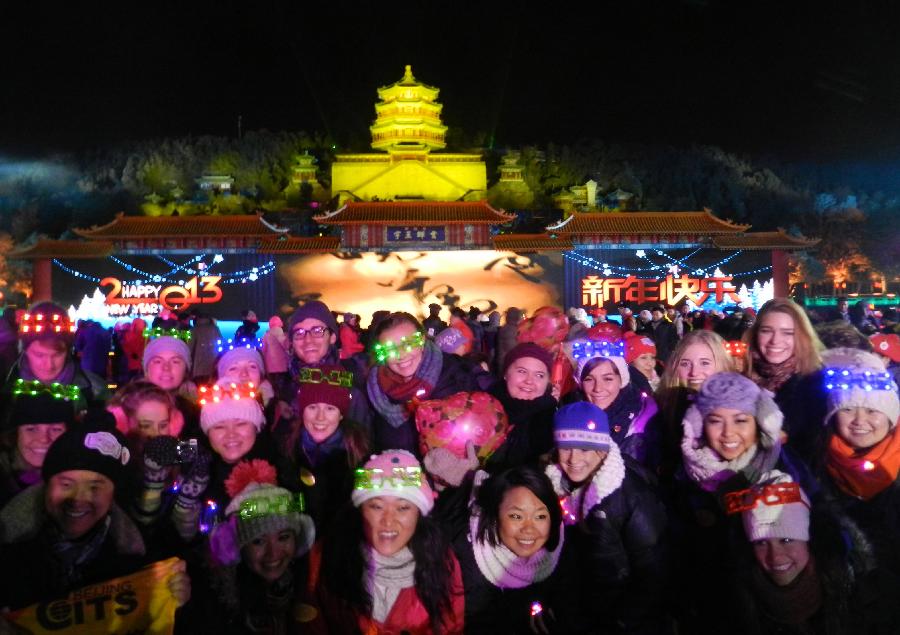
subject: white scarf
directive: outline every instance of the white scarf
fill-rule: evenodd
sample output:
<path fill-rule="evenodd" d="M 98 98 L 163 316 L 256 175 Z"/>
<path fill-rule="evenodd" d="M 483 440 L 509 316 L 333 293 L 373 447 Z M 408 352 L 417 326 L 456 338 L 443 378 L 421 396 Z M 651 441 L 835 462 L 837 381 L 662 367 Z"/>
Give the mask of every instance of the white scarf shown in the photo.
<path fill-rule="evenodd" d="M 502 589 L 509 588 L 523 588 L 546 579 L 553 573 L 557 565 L 563 544 L 564 532 L 561 526 L 559 530 L 559 543 L 554 551 L 550 552 L 543 548 L 528 558 L 519 557 L 502 543 L 494 546 L 476 539 L 479 516 L 477 512 L 470 514 L 470 525 L 469 540 L 472 545 L 477 566 L 486 579 L 494 585 Z"/>
<path fill-rule="evenodd" d="M 587 516 L 591 509 L 600 504 L 605 498 L 619 489 L 625 477 L 625 464 L 617 444 L 612 443 L 605 459 L 589 483 L 580 486 L 571 491 L 567 488 L 565 473 L 559 465 L 555 464 L 547 465 L 545 472 L 551 481 L 563 508 L 563 522 L 568 525 L 574 524 Z M 582 490 L 588 487 L 581 502 L 581 509 L 577 508 L 582 495 Z"/>
<path fill-rule="evenodd" d="M 710 492 L 716 492 L 721 485 L 739 473 L 743 473 L 751 483 L 757 482 L 760 475 L 774 468 L 780 456 L 781 444 L 779 439 L 775 439 L 771 447 L 765 448 L 759 443 L 731 461 L 721 458 L 718 453 L 703 444 L 701 439 L 691 439 L 686 433 L 681 443 L 684 466 L 688 476 L 704 490 Z"/>
<path fill-rule="evenodd" d="M 403 589 L 414 586 L 415 561 L 409 548 L 405 547 L 392 556 L 383 556 L 369 546 L 364 544 L 363 550 L 367 563 L 364 582 L 368 591 L 372 598 L 372 616 L 375 621 L 382 623 L 386 621 L 397 598 Z"/>

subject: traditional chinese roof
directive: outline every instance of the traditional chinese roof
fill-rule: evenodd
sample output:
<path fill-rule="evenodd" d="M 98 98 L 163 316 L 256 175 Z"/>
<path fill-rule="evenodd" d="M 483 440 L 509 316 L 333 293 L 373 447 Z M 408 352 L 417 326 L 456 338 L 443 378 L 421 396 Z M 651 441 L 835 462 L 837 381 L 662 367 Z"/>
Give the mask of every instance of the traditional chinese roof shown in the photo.
<path fill-rule="evenodd" d="M 797 250 L 808 249 L 816 246 L 821 240 L 792 236 L 786 233 L 782 228 L 777 231 L 757 232 L 750 232 L 742 234 L 716 236 L 713 240 L 714 245 L 721 249 L 764 250 Z"/>
<path fill-rule="evenodd" d="M 111 255 L 114 247 L 112 243 L 107 241 L 94 241 L 90 242 L 69 240 L 49 240 L 43 239 L 30 246 L 14 250 L 9 254 L 9 258 L 22 259 L 63 258 L 69 259 L 78 258 L 101 258 Z"/>
<path fill-rule="evenodd" d="M 716 217 L 708 210 L 697 212 L 602 212 L 574 213 L 568 218 L 558 224 L 547 227 L 547 231 L 556 234 L 583 235 L 675 235 L 702 235 L 733 234 L 743 232 L 751 226 L 737 224 Z"/>
<path fill-rule="evenodd" d="M 277 238 L 263 240 L 257 249 L 257 253 L 278 254 L 321 253 L 338 251 L 340 247 L 340 237 L 334 236 L 312 237 L 304 237 L 285 236 Z"/>
<path fill-rule="evenodd" d="M 252 215 L 231 215 L 157 216 L 125 216 L 120 212 L 113 221 L 105 225 L 88 229 L 74 229 L 75 234 L 91 240 L 105 239 L 181 238 L 202 237 L 214 237 L 269 238 L 286 233 L 287 229 L 277 227 L 267 222 L 259 213 Z"/>
<path fill-rule="evenodd" d="M 566 236 L 554 237 L 545 234 L 506 234 L 494 236 L 492 240 L 494 249 L 501 250 L 522 252 L 535 251 L 560 251 L 574 249 L 571 240 Z"/>
<path fill-rule="evenodd" d="M 473 225 L 484 224 L 497 225 L 506 223 L 515 219 L 516 215 L 493 209 L 487 202 L 483 201 L 407 201 L 385 202 L 355 202 L 349 201 L 342 207 L 334 212 L 314 217 L 315 222 L 325 225 L 356 225 L 363 224 L 415 226 Z"/>

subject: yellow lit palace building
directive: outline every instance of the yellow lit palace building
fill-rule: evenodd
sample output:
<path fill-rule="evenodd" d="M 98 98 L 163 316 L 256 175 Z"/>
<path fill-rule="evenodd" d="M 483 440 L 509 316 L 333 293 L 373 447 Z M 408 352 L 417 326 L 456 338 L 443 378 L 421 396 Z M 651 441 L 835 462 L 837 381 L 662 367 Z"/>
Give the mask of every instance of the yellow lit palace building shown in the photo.
<path fill-rule="evenodd" d="M 439 90 L 415 80 L 411 67 L 407 64 L 402 80 L 377 90 L 380 101 L 376 104 L 376 120 L 371 126 L 372 148 L 380 153 L 337 155 L 332 167 L 332 195 L 339 195 L 339 206 L 349 199 L 370 201 L 385 200 L 477 201 L 485 199 L 487 186 L 486 167 L 481 154 L 439 153 L 445 146 L 446 127 L 441 120 L 442 105 L 437 102 Z"/>

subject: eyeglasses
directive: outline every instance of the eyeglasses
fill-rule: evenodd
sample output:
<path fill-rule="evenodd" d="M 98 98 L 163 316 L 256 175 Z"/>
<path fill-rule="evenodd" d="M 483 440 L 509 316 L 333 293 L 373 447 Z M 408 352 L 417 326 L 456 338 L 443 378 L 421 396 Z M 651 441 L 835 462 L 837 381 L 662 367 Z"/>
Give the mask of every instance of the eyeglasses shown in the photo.
<path fill-rule="evenodd" d="M 308 334 L 314 339 L 320 339 L 325 336 L 326 333 L 330 332 L 330 328 L 323 326 L 316 326 L 309 329 L 297 328 L 293 330 L 291 336 L 293 341 L 302 341 Z"/>
<path fill-rule="evenodd" d="M 759 502 L 767 506 L 782 505 L 792 503 L 801 503 L 806 504 L 802 499 L 800 487 L 797 483 L 777 483 L 743 490 L 727 494 L 724 499 L 727 514 L 734 514 L 754 509 Z"/>

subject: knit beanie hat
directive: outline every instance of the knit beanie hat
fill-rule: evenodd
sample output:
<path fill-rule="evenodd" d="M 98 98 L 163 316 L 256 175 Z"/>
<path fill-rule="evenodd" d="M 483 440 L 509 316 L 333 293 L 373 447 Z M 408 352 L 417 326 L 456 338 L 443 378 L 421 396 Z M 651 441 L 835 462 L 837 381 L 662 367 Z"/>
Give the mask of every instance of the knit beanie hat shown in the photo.
<path fill-rule="evenodd" d="M 875 352 L 889 358 L 892 362 L 896 363 L 900 362 L 900 335 L 894 334 L 883 334 L 879 333 L 873 335 L 869 338 Z"/>
<path fill-rule="evenodd" d="M 300 385 L 297 395 L 297 411 L 302 416 L 303 411 L 308 405 L 316 403 L 327 403 L 340 409 L 342 415 L 346 415 L 351 402 L 352 373 L 348 371 L 339 365 L 324 365 L 317 367 L 302 367 L 296 378 Z"/>
<path fill-rule="evenodd" d="M 339 330 L 338 325 L 334 317 L 326 305 L 320 301 L 314 300 L 307 302 L 295 310 L 290 319 L 288 333 L 290 334 L 298 323 L 308 318 L 312 318 L 321 322 L 331 330 L 332 334 L 337 334 Z"/>
<path fill-rule="evenodd" d="M 48 390 L 33 394 L 27 393 L 15 396 L 11 406 L 8 421 L 9 426 L 14 428 L 27 425 L 62 423 L 72 427 L 75 418 L 77 399 L 70 399 L 59 396 L 55 396 Z"/>
<path fill-rule="evenodd" d="M 602 409 L 587 401 L 583 401 L 570 404 L 559 409 L 554 416 L 554 438 L 558 449 L 576 449 L 608 451 L 613 441 L 609 432 L 608 417 Z"/>
<path fill-rule="evenodd" d="M 200 426 L 204 434 L 208 434 L 210 427 L 219 422 L 230 420 L 250 421 L 256 428 L 257 432 L 261 431 L 266 422 L 263 409 L 256 397 L 257 393 L 246 384 L 238 384 L 221 379 L 214 387 L 201 387 L 200 391 L 201 397 L 200 401 L 201 409 Z"/>
<path fill-rule="evenodd" d="M 642 355 L 646 353 L 650 353 L 655 357 L 657 353 L 656 346 L 653 339 L 630 332 L 625 335 L 625 361 L 629 364 Z"/>
<path fill-rule="evenodd" d="M 703 384 L 694 404 L 704 418 L 715 409 L 720 407 L 739 410 L 741 412 L 757 416 L 757 403 L 762 393 L 761 388 L 750 379 L 736 372 L 719 372 L 709 377 Z"/>
<path fill-rule="evenodd" d="M 553 358 L 548 350 L 536 344 L 528 342 L 515 345 L 506 355 L 503 361 L 501 376 L 502 377 L 513 363 L 520 359 L 528 357 L 536 359 L 543 363 L 546 367 L 549 374 L 553 366 Z"/>
<path fill-rule="evenodd" d="M 166 335 L 151 339 L 146 343 L 143 354 L 143 370 L 146 375 L 150 360 L 154 357 L 166 352 L 174 353 L 184 360 L 187 369 L 191 369 L 191 356 L 190 349 L 184 341 L 176 337 Z"/>
<path fill-rule="evenodd" d="M 628 366 L 624 358 L 624 349 L 625 345 L 622 340 L 615 341 L 605 340 L 592 340 L 580 339 L 567 342 L 564 349 L 571 361 L 575 371 L 575 380 L 580 387 L 588 373 L 596 367 L 596 362 L 603 360 L 612 363 L 620 377 L 623 389 L 630 381 L 630 374 Z M 587 370 L 590 363 L 591 369 Z"/>
<path fill-rule="evenodd" d="M 448 327 L 440 332 L 435 338 L 435 342 L 442 352 L 450 354 L 455 352 L 457 348 L 468 343 L 467 339 L 460 330 L 454 327 Z"/>
<path fill-rule="evenodd" d="M 219 378 L 226 378 L 229 366 L 243 361 L 256 363 L 262 375 L 266 374 L 263 360 L 256 348 L 243 346 L 236 346 L 236 347 L 223 353 L 217 364 L 217 374 Z"/>
<path fill-rule="evenodd" d="M 354 506 L 358 507 L 367 500 L 381 496 L 392 496 L 404 499 L 417 506 L 423 516 L 428 515 L 434 505 L 434 494 L 418 460 L 406 450 L 389 450 L 380 454 L 372 455 L 362 468 L 356 470 L 354 489 L 351 496 Z"/>
<path fill-rule="evenodd" d="M 66 311 L 63 307 L 55 303 L 47 301 L 35 304 L 30 310 L 22 314 L 19 320 L 19 339 L 23 351 L 33 342 L 38 340 L 63 339 L 70 347 L 74 342 L 74 337 L 76 329 L 75 323 L 70 320 Z"/>
<path fill-rule="evenodd" d="M 769 392 L 760 388 L 753 382 L 744 376 L 734 372 L 721 372 L 710 376 L 704 383 L 694 402 L 688 409 L 682 422 L 685 435 L 695 440 L 703 437 L 704 417 L 719 407 L 738 410 L 754 416 L 760 433 L 760 444 L 766 448 L 771 447 L 780 437 L 783 421 L 783 414 Z"/>
<path fill-rule="evenodd" d="M 285 530 L 292 530 L 296 537 L 297 550 L 295 556 L 301 556 L 309 550 L 315 539 L 315 528 L 312 519 L 304 513 L 303 495 L 277 486 L 276 468 L 264 460 L 255 459 L 238 463 L 224 483 L 226 492 L 233 498 L 226 509 L 227 521 L 216 526 L 210 536 L 210 548 L 216 560 L 224 565 L 236 565 L 240 560 L 240 550 L 258 538 Z"/>
<path fill-rule="evenodd" d="M 745 532 L 750 542 L 768 539 L 790 539 L 809 542 L 810 500 L 798 484 L 793 482 L 790 476 L 777 470 L 763 473 L 760 483 L 749 489 L 727 494 L 725 498 L 726 508 L 732 513 L 741 512 Z"/>
<path fill-rule="evenodd" d="M 825 423 L 829 422 L 837 411 L 843 408 L 863 407 L 878 410 L 887 416 L 891 429 L 895 426 L 900 414 L 900 399 L 898 399 L 898 388 L 890 373 L 886 371 L 878 357 L 871 353 L 853 348 L 837 348 L 828 350 L 823 353 L 825 386 L 828 391 L 828 402 Z"/>
<path fill-rule="evenodd" d="M 50 445 L 42 467 L 42 478 L 47 483 L 57 473 L 72 470 L 86 470 L 104 475 L 114 483 L 121 483 L 126 475 L 125 466 L 129 463 L 130 455 L 124 438 L 115 428 L 116 424 L 114 416 L 103 409 L 93 409 L 88 412 L 80 425 L 71 427 Z"/>

